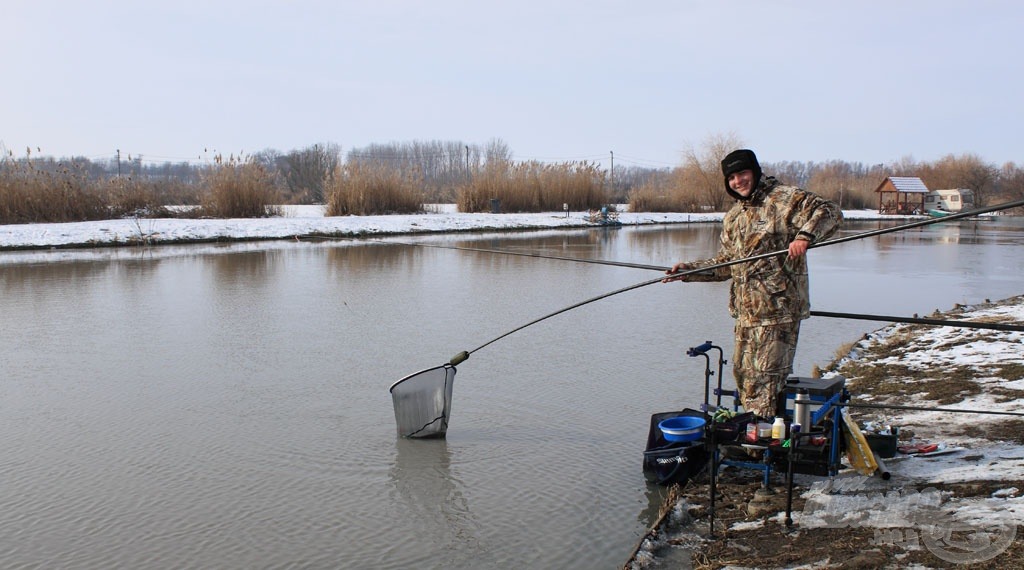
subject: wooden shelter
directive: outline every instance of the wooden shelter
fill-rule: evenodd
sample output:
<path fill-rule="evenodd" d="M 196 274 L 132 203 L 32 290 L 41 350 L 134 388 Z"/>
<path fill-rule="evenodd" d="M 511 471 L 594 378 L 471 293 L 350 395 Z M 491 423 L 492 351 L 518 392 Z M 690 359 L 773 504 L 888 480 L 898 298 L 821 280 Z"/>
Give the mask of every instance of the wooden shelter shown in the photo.
<path fill-rule="evenodd" d="M 875 192 L 879 194 L 879 214 L 925 214 L 925 198 L 930 192 L 921 179 L 917 177 L 899 177 L 889 176 L 878 187 Z"/>

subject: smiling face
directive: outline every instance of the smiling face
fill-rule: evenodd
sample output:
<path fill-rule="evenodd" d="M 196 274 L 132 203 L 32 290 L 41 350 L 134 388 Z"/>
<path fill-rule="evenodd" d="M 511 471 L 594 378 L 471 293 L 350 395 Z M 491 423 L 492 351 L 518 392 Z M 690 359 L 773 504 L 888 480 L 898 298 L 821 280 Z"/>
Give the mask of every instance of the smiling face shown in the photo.
<path fill-rule="evenodd" d="M 728 179 L 729 187 L 735 192 L 744 198 L 749 197 L 753 190 L 754 186 L 754 174 L 752 169 L 747 169 L 731 174 Z"/>

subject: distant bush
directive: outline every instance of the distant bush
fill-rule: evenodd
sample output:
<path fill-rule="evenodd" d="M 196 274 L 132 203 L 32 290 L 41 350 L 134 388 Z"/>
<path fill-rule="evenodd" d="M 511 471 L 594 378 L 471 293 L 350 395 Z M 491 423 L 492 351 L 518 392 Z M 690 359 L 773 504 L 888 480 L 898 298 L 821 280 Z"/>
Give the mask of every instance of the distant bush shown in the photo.
<path fill-rule="evenodd" d="M 572 210 L 585 210 L 599 207 L 607 202 L 605 174 L 597 165 L 585 162 L 574 162 L 547 164 L 534 161 L 518 163 L 507 161 L 498 161 L 487 164 L 482 173 L 473 175 L 471 182 L 457 190 L 457 205 L 460 212 L 483 212 L 491 210 L 491 200 L 499 200 L 501 212 L 529 212 L 560 211 L 566 203 Z"/>
<path fill-rule="evenodd" d="M 330 216 L 394 214 L 416 213 L 423 211 L 423 193 L 421 181 L 392 168 L 377 164 L 366 164 L 355 162 L 337 168 L 331 177 L 326 180 L 324 186 L 326 202 L 325 215 Z"/>
<path fill-rule="evenodd" d="M 255 218 L 281 215 L 280 198 L 274 180 L 274 176 L 263 165 L 239 159 L 233 159 L 223 162 L 219 161 L 205 173 L 199 211 L 202 216 L 222 218 Z"/>

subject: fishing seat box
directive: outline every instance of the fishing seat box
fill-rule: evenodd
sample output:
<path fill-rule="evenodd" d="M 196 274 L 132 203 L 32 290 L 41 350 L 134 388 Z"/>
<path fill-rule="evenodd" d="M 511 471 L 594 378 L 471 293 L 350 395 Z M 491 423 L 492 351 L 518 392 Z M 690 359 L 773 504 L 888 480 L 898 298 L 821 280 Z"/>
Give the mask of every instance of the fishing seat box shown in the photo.
<path fill-rule="evenodd" d="M 794 413 L 795 401 L 801 389 L 805 389 L 808 395 L 813 402 L 812 408 L 812 415 L 825 402 L 845 390 L 845 378 L 841 376 L 835 376 L 828 378 L 817 378 L 790 376 L 787 380 L 784 390 L 785 397 L 781 404 L 784 408 L 785 416 L 789 418 L 795 417 Z M 811 426 L 803 426 L 806 431 Z"/>
<path fill-rule="evenodd" d="M 647 480 L 662 485 L 668 485 L 684 482 L 702 471 L 707 464 L 708 456 L 704 438 L 686 442 L 671 442 L 666 439 L 658 424 L 662 421 L 673 417 L 686 416 L 700 417 L 710 422 L 709 417 L 702 411 L 687 408 L 679 411 L 652 414 L 646 449 L 644 453 L 643 471 Z"/>
<path fill-rule="evenodd" d="M 805 390 L 812 401 L 811 410 L 812 415 L 819 410 L 824 403 L 845 390 L 845 377 L 835 376 L 827 378 L 817 378 L 790 376 L 784 389 L 785 398 L 782 403 L 786 417 L 794 418 L 795 401 L 801 388 Z M 844 447 L 843 442 L 835 442 L 830 439 L 825 445 L 819 446 L 810 445 L 804 441 L 794 453 L 789 448 L 776 456 L 776 466 L 781 469 L 786 469 L 789 459 L 788 454 L 793 453 L 793 472 L 807 475 L 826 476 L 830 474 L 829 464 L 832 446 L 838 444 L 841 451 Z M 801 427 L 805 432 L 815 429 L 824 431 L 826 435 L 830 435 L 833 415 L 828 415 L 824 421 L 824 425 L 808 426 Z"/>

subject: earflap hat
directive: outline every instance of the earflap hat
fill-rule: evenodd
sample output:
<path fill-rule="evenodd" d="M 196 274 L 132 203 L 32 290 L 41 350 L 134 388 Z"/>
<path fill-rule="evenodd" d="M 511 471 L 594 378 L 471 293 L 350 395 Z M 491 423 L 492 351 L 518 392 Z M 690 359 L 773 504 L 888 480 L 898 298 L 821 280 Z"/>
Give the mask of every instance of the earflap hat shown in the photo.
<path fill-rule="evenodd" d="M 762 170 L 755 154 L 752 150 L 746 149 L 739 149 L 731 152 L 721 161 L 722 171 L 724 176 L 726 191 L 733 195 L 734 193 L 729 186 L 729 177 L 733 174 L 746 170 L 752 170 L 754 177 L 754 185 L 757 185 L 762 175 Z"/>

